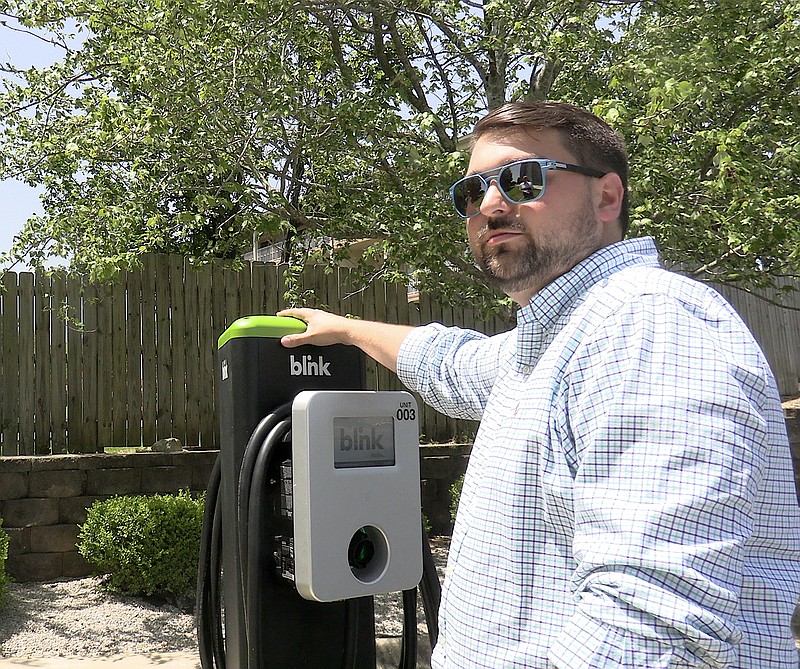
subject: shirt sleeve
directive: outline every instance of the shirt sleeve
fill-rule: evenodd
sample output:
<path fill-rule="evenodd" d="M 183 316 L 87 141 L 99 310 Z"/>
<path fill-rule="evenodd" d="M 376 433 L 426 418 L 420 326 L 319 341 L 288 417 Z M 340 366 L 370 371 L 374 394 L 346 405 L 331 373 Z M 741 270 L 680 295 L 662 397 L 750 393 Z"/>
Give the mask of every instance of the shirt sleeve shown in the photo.
<path fill-rule="evenodd" d="M 492 337 L 468 329 L 450 328 L 435 323 L 412 330 L 402 343 L 398 358 L 397 373 L 402 382 L 411 390 L 419 393 L 425 402 L 442 413 L 455 418 L 480 420 L 499 369 L 504 346 L 512 333 L 506 333 Z"/>
<path fill-rule="evenodd" d="M 560 669 L 617 668 L 646 669 L 701 666 L 724 667 L 735 660 L 741 632 L 737 627 L 738 597 L 742 588 L 743 546 L 753 530 L 753 504 L 766 457 L 767 427 L 760 409 L 766 401 L 769 369 L 747 333 L 728 318 L 708 318 L 667 296 L 651 295 L 637 298 L 605 322 L 573 358 L 567 378 L 567 419 L 574 451 L 566 453 L 574 473 L 574 557 L 576 565 L 572 585 L 577 610 L 549 652 L 550 661 Z"/>

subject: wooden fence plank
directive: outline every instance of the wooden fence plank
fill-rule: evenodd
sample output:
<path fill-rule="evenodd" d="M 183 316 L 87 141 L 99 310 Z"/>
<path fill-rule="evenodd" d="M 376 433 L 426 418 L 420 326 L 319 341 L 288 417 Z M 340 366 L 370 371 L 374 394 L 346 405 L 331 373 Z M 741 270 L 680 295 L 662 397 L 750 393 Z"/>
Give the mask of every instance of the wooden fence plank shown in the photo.
<path fill-rule="evenodd" d="M 800 291 L 795 291 L 790 293 L 786 293 L 781 296 L 781 300 L 789 308 L 781 310 L 779 314 L 783 342 L 784 356 L 779 372 L 781 377 L 781 392 L 785 395 L 795 395 L 800 389 Z M 782 279 L 779 283 L 780 287 L 789 285 L 788 279 Z"/>
<path fill-rule="evenodd" d="M 235 320 L 241 317 L 238 279 L 235 271 L 221 260 L 212 264 L 213 271 L 212 288 L 212 318 L 214 325 L 214 332 L 212 354 L 211 381 L 209 397 L 209 411 L 203 418 L 203 435 L 208 443 L 216 443 L 218 438 L 218 415 L 216 411 L 216 402 L 219 378 L 217 372 L 217 343 L 219 338 Z"/>
<path fill-rule="evenodd" d="M 421 438 L 431 442 L 437 442 L 441 439 L 440 435 L 443 416 L 438 412 L 425 404 L 422 412 L 421 431 L 423 431 Z M 432 300 L 427 294 L 421 293 L 419 296 L 420 318 L 420 323 L 424 325 L 436 321 L 435 314 L 432 310 Z"/>
<path fill-rule="evenodd" d="M 3 400 L 6 394 L 5 387 L 7 383 L 5 370 L 7 364 L 4 357 L 3 345 L 5 328 L 5 310 L 7 298 L 3 285 L 0 285 L 0 456 L 7 455 L 11 455 L 10 450 L 10 445 L 6 441 L 7 436 L 6 431 L 8 428 L 6 423 L 9 412 L 5 406 Z M 5 272 L 0 272 L 0 282 L 7 275 L 16 277 L 13 273 Z"/>
<path fill-rule="evenodd" d="M 156 299 L 155 303 L 156 317 L 156 399 L 157 403 L 156 426 L 156 440 L 171 437 L 173 417 L 172 410 L 172 366 L 173 344 L 171 335 L 170 282 L 171 278 L 169 262 L 165 256 L 157 256 L 156 261 Z"/>
<path fill-rule="evenodd" d="M 83 418 L 80 428 L 80 452 L 96 452 L 100 447 L 98 439 L 98 359 L 99 355 L 98 338 L 98 289 L 96 285 L 86 283 L 82 288 L 83 307 L 82 368 L 82 392 Z"/>
<path fill-rule="evenodd" d="M 251 292 L 253 313 L 258 314 L 267 314 L 266 307 L 266 288 L 265 283 L 266 275 L 264 271 L 264 264 L 260 262 L 251 262 Z"/>
<path fill-rule="evenodd" d="M 232 270 L 225 266 L 222 272 L 224 289 L 222 310 L 223 316 L 223 331 L 232 325 L 236 320 L 244 315 L 241 305 L 241 298 L 238 272 Z"/>
<path fill-rule="evenodd" d="M 216 339 L 224 332 L 227 325 L 225 325 L 225 276 L 223 272 L 223 265 L 219 262 L 208 263 L 211 270 L 209 277 L 209 303 L 211 307 L 211 322 L 213 325 L 214 335 Z"/>
<path fill-rule="evenodd" d="M 4 405 L 3 399 L 5 398 L 6 394 L 5 388 L 7 383 L 6 378 L 6 366 L 10 366 L 10 361 L 6 364 L 3 348 L 5 325 L 5 311 L 7 298 L 4 286 L 0 284 L 0 456 L 7 455 L 11 455 L 10 446 L 6 440 L 7 436 L 6 432 L 8 428 L 6 423 L 9 410 Z M 0 272 L 0 282 L 7 276 L 16 278 L 15 274 L 8 272 Z"/>
<path fill-rule="evenodd" d="M 286 282 L 287 266 L 282 265 L 280 266 L 276 266 L 276 278 L 275 291 L 277 299 L 276 307 L 273 313 L 276 313 L 281 310 L 290 306 L 286 298 Z"/>
<path fill-rule="evenodd" d="M 742 301 L 744 307 L 747 314 L 746 322 L 752 323 L 751 329 L 757 340 L 764 342 L 765 345 L 770 345 L 773 347 L 765 354 L 772 368 L 776 369 L 776 363 L 780 363 L 781 353 L 778 345 L 778 340 L 775 336 L 776 320 L 770 310 L 765 308 L 763 301 L 751 296 L 744 295 Z"/>
<path fill-rule="evenodd" d="M 353 284 L 353 272 L 351 268 L 340 268 L 339 273 L 338 302 L 338 306 L 333 310 L 342 315 L 353 315 L 355 316 L 360 314 L 360 307 L 358 303 L 359 294 Z"/>
<path fill-rule="evenodd" d="M 187 282 L 185 277 L 184 258 L 172 255 L 164 257 L 169 269 L 169 283 L 170 299 L 169 303 L 171 342 L 170 346 L 171 364 L 171 406 L 172 422 L 170 434 L 183 444 L 187 444 L 187 402 L 186 379 L 187 361 L 197 357 L 197 343 L 189 335 L 186 324 L 187 319 L 184 296 L 187 291 Z"/>
<path fill-rule="evenodd" d="M 142 308 L 141 330 L 142 334 L 142 381 L 143 391 L 142 440 L 143 446 L 151 446 L 157 439 L 157 378 L 156 295 L 157 288 L 156 279 L 157 256 L 149 255 L 142 258 L 141 302 Z"/>
<path fill-rule="evenodd" d="M 403 296 L 398 292 L 398 287 L 404 288 L 396 283 L 386 284 L 384 291 L 385 299 L 381 317 L 384 322 L 403 324 L 407 318 L 407 314 L 402 313 L 404 305 L 407 305 L 407 299 L 401 299 Z M 395 374 L 384 368 L 379 374 L 379 389 L 384 390 L 399 390 L 400 386 L 396 380 L 397 378 Z"/>
<path fill-rule="evenodd" d="M 300 290 L 303 301 L 299 306 L 314 308 L 318 306 L 317 296 L 314 290 L 314 267 L 310 266 L 305 266 L 299 274 Z"/>
<path fill-rule="evenodd" d="M 67 334 L 66 324 L 62 310 L 66 305 L 66 279 L 63 271 L 55 271 L 50 280 L 51 300 L 50 327 L 51 325 L 50 341 L 51 381 L 48 400 L 50 405 L 51 426 L 51 453 L 60 454 L 67 452 L 67 441 L 68 419 L 66 411 L 67 403 L 67 367 L 68 363 L 66 346 Z"/>
<path fill-rule="evenodd" d="M 237 295 L 239 302 L 238 313 L 237 317 L 249 316 L 257 314 L 258 310 L 254 305 L 252 281 L 252 267 L 250 263 L 246 263 L 244 267 L 238 272 L 232 272 L 235 276 L 237 280 Z"/>
<path fill-rule="evenodd" d="M 103 305 L 109 311 L 108 324 L 109 330 L 107 348 L 113 373 L 108 379 L 109 387 L 110 411 L 108 419 L 108 446 L 127 446 L 126 424 L 128 396 L 127 389 L 126 314 L 126 294 L 127 272 L 121 272 L 109 287 L 109 292 Z"/>
<path fill-rule="evenodd" d="M 800 390 L 800 289 L 789 293 L 784 293 L 785 302 L 790 309 L 784 310 L 784 317 L 787 323 L 787 332 L 791 340 L 790 350 L 788 380 L 785 390 L 787 395 L 796 395 Z M 780 285 L 785 286 L 791 283 L 788 279 L 784 279 Z"/>
<path fill-rule="evenodd" d="M 34 439 L 36 403 L 35 392 L 35 364 L 34 321 L 33 274 L 29 272 L 19 274 L 19 300 L 18 304 L 19 312 L 19 345 L 18 349 L 19 381 L 20 455 L 35 455 L 35 443 Z"/>
<path fill-rule="evenodd" d="M 390 291 L 391 285 L 381 281 L 374 281 L 374 320 L 381 322 L 389 322 L 389 314 L 387 308 L 387 291 Z M 381 365 L 376 365 L 376 389 L 390 388 L 390 377 L 396 375 Z"/>
<path fill-rule="evenodd" d="M 19 381 L 19 322 L 18 299 L 18 274 L 6 271 L 2 276 L 2 319 L 0 323 L 0 349 L 3 359 L 0 386 L 2 393 L 0 404 L 0 436 L 2 449 L 0 455 L 18 455 L 20 438 Z"/>
<path fill-rule="evenodd" d="M 35 369 L 34 388 L 35 405 L 34 428 L 34 452 L 38 455 L 48 455 L 51 451 L 51 427 L 52 421 L 50 397 L 50 390 L 52 383 L 51 343 L 50 336 L 51 328 L 50 279 L 45 273 L 35 273 L 33 284 L 34 354 L 33 360 Z"/>
<path fill-rule="evenodd" d="M 65 319 L 67 338 L 67 411 L 68 429 L 67 450 L 71 453 L 80 453 L 83 421 L 83 300 L 80 281 L 77 277 L 70 276 L 66 277 L 66 305 L 63 313 Z"/>
<path fill-rule="evenodd" d="M 106 446 L 113 446 L 113 401 L 118 371 L 114 366 L 113 345 L 113 284 L 97 287 L 98 299 L 96 307 L 97 323 L 95 336 L 97 348 L 97 388 L 96 392 L 97 420 L 97 440 L 96 449 L 101 453 Z"/>
<path fill-rule="evenodd" d="M 270 267 L 267 265 L 266 286 L 266 312 L 268 315 L 277 313 L 286 306 L 285 293 L 285 277 L 286 267 L 274 265 Z"/>
<path fill-rule="evenodd" d="M 322 309 L 329 310 L 329 294 L 331 286 L 331 273 L 328 267 L 320 264 L 314 266 L 313 277 L 313 285 L 317 299 L 316 300 L 316 307 Z"/>
<path fill-rule="evenodd" d="M 198 301 L 200 332 L 204 339 L 206 345 L 200 346 L 201 378 L 208 382 L 195 389 L 200 414 L 199 425 L 199 441 L 203 448 L 212 448 L 217 442 L 217 429 L 215 419 L 216 393 L 216 355 L 218 338 L 222 332 L 216 319 L 220 317 L 215 314 L 214 303 L 214 285 L 216 281 L 216 268 L 209 264 L 198 270 Z"/>
<path fill-rule="evenodd" d="M 143 396 L 143 368 L 142 312 L 143 308 L 142 295 L 142 271 L 131 271 L 126 274 L 125 281 L 126 295 L 125 314 L 126 384 L 125 427 L 126 425 L 125 442 L 128 446 L 142 446 Z"/>
<path fill-rule="evenodd" d="M 257 305 L 258 313 L 265 315 L 274 315 L 277 310 L 276 269 L 274 265 L 262 263 L 254 263 L 252 269 L 252 275 L 254 299 Z"/>
<path fill-rule="evenodd" d="M 764 301 L 761 306 L 762 313 L 771 315 L 772 326 L 767 334 L 771 341 L 766 347 L 773 352 L 773 358 L 771 362 L 773 372 L 780 379 L 779 387 L 784 387 L 788 384 L 789 380 L 786 374 L 790 368 L 790 356 L 789 351 L 790 345 L 787 331 L 786 330 L 786 321 L 782 312 L 773 309 Z"/>
<path fill-rule="evenodd" d="M 202 384 L 200 371 L 201 367 L 199 363 L 203 354 L 201 344 L 208 342 L 208 336 L 200 337 L 199 307 L 198 300 L 198 270 L 186 262 L 184 273 L 184 286 L 183 297 L 184 319 L 183 341 L 186 352 L 185 387 L 185 444 L 190 447 L 196 447 L 199 442 L 199 424 L 200 408 L 198 395 Z"/>

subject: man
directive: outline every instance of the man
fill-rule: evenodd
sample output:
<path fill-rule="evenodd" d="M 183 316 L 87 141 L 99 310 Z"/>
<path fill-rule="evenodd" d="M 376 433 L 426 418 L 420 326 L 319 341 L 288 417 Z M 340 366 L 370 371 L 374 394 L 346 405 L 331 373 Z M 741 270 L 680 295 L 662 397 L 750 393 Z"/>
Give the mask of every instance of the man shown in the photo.
<path fill-rule="evenodd" d="M 623 240 L 627 223 L 627 159 L 622 141 L 601 119 L 572 105 L 553 103 L 515 104 L 496 109 L 476 125 L 468 175 L 450 189 L 456 209 L 466 222 L 471 250 L 487 277 L 520 305 L 515 330 L 493 337 L 436 324 L 415 328 L 352 320 L 314 310 L 294 309 L 282 312 L 307 321 L 307 332 L 284 338 L 284 345 L 345 343 L 355 345 L 392 370 L 423 399 L 448 415 L 481 420 L 463 487 L 451 548 L 440 614 L 440 638 L 434 653 L 434 666 L 447 669 L 524 667 L 656 669 L 693 667 L 779 669 L 799 666 L 789 622 L 800 588 L 800 523 L 785 425 L 775 384 L 761 351 L 731 307 L 714 290 L 660 268 L 652 239 Z M 532 195 L 521 191 L 524 176 L 535 185 Z"/>

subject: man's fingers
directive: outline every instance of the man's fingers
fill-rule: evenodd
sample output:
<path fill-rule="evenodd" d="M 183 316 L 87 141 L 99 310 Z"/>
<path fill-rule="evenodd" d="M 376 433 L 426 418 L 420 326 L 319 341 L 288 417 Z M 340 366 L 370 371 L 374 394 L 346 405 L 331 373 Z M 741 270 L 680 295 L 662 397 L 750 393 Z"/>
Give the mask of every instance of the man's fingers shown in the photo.
<path fill-rule="evenodd" d="M 315 310 L 306 308 L 290 308 L 279 311 L 276 315 L 280 317 L 290 317 L 307 322 L 311 314 Z"/>
<path fill-rule="evenodd" d="M 282 345 L 287 348 L 293 348 L 302 345 L 305 335 L 301 334 L 297 334 L 295 335 L 284 335 L 280 340 Z"/>
<path fill-rule="evenodd" d="M 308 314 L 304 313 L 311 310 L 306 309 L 290 308 L 279 311 L 276 315 L 280 317 L 291 317 L 302 321 L 308 324 Z M 303 339 L 307 336 L 304 332 L 297 334 L 292 334 L 284 335 L 280 340 L 282 345 L 287 348 L 291 348 L 299 346 L 303 344 Z"/>

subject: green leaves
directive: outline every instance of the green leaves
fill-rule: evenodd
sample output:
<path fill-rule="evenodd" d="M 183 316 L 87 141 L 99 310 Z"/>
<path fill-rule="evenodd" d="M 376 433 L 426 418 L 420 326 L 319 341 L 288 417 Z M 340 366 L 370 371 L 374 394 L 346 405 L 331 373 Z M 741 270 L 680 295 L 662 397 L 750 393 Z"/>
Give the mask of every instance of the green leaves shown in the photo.
<path fill-rule="evenodd" d="M 798 4 L 786 1 L 778 6 L 755 2 L 725 3 L 705 11 L 693 11 L 689 2 L 681 13 L 642 14 L 620 44 L 632 53 L 614 66 L 617 93 L 628 112 L 619 127 L 628 135 L 632 157 L 636 230 L 655 235 L 666 258 L 698 266 L 713 266 L 714 279 L 766 285 L 773 274 L 797 272 L 796 256 L 797 236 L 787 235 L 786 223 L 797 218 L 796 204 L 786 198 L 798 189 L 798 171 L 782 170 L 781 179 L 775 176 L 786 145 L 794 145 L 800 102 L 795 85 L 800 57 L 798 34 L 785 18 Z"/>
<path fill-rule="evenodd" d="M 278 240 L 288 234 L 292 265 L 312 260 L 360 262 L 368 281 L 379 262 L 385 275 L 414 278 L 422 289 L 440 292 L 442 300 L 497 300 L 484 288 L 465 245 L 463 225 L 451 212 L 446 188 L 465 168 L 468 156 L 459 143 L 486 109 L 510 99 L 563 99 L 591 107 L 625 135 L 630 146 L 633 230 L 656 238 L 667 258 L 714 268 L 717 278 L 767 282 L 772 274 L 797 272 L 799 58 L 797 0 L 772 3 L 726 0 L 716 4 L 679 0 L 670 6 L 494 1 L 481 7 L 451 0 L 373 4 L 369 7 L 325 2 L 299 5 L 281 0 L 218 1 L 130 0 L 4 0 L 1 10 L 61 35 L 80 29 L 87 39 L 50 69 L 26 71 L 23 84 L 7 84 L 0 96 L 3 148 L 0 173 L 44 186 L 44 217 L 31 221 L 13 251 L 40 261 L 55 251 L 70 256 L 74 270 L 99 275 L 132 262 L 144 251 L 173 251 L 202 260 L 236 257 L 251 246 L 253 234 Z M 373 249 L 359 260 L 346 250 L 373 239 Z"/>
<path fill-rule="evenodd" d="M 2 527 L 2 518 L 0 518 L 0 611 L 6 603 L 7 595 L 7 585 L 10 579 L 5 570 L 5 565 L 8 555 L 9 541 L 10 539 L 8 534 Z"/>

